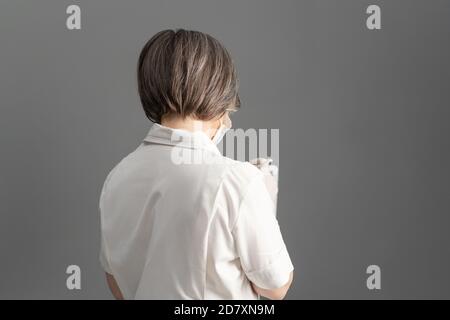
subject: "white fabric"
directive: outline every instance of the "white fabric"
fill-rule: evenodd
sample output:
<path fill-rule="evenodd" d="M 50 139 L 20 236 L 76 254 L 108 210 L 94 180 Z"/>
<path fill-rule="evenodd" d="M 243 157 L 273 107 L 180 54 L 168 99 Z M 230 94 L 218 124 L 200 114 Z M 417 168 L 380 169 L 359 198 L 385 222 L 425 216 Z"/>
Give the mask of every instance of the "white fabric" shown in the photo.
<path fill-rule="evenodd" d="M 101 227 L 102 235 L 101 240 L 100 261 L 105 271 L 113 275 L 126 299 L 259 299 L 258 295 L 252 290 L 250 281 L 263 288 L 272 289 L 283 286 L 288 280 L 293 267 L 281 234 L 274 212 L 276 210 L 264 183 L 264 175 L 254 166 L 247 162 L 239 162 L 222 156 L 212 141 L 202 132 L 192 133 L 155 124 L 139 147 L 122 160 L 108 175 L 102 189 L 100 200 Z M 210 160 L 194 163 L 175 163 L 172 155 L 181 153 Z"/>
<path fill-rule="evenodd" d="M 257 167 L 264 175 L 264 181 L 267 189 L 270 195 L 275 207 L 277 206 L 278 186 L 278 167 L 273 164 L 273 160 L 270 158 L 258 158 L 248 161 Z M 276 215 L 276 210 L 275 213 Z"/>

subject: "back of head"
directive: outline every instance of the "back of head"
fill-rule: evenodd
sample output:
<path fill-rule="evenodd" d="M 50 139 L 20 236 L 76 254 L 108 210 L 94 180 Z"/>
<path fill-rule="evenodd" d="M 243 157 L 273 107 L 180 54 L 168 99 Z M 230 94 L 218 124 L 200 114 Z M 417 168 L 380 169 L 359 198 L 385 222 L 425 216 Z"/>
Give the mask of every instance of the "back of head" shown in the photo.
<path fill-rule="evenodd" d="M 205 121 L 220 118 L 227 110 L 239 108 L 240 104 L 238 93 L 238 82 L 235 68 L 231 56 L 219 42 L 211 36 L 201 32 L 178 29 L 160 31 L 149 40 L 143 48 L 138 61 L 138 88 L 141 102 L 146 115 L 152 122 L 160 123 L 163 115 L 177 115 L 183 117 L 191 117 Z"/>

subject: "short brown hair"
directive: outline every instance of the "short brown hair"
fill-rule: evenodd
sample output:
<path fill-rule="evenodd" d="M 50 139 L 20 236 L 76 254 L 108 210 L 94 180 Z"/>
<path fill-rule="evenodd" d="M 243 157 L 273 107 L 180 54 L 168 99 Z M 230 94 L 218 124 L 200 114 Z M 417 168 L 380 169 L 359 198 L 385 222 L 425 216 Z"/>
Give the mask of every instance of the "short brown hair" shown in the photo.
<path fill-rule="evenodd" d="M 227 50 L 213 37 L 201 32 L 178 29 L 176 30 L 164 30 L 157 33 L 146 43 L 139 56 L 137 77 L 140 99 L 146 115 L 151 121 L 160 123 L 162 116 L 168 114 L 177 114 L 183 117 L 192 116 L 201 120 L 210 120 L 220 117 L 229 109 L 236 109 L 240 107 L 240 101 L 238 93 L 238 81 L 235 68 L 231 57 Z"/>

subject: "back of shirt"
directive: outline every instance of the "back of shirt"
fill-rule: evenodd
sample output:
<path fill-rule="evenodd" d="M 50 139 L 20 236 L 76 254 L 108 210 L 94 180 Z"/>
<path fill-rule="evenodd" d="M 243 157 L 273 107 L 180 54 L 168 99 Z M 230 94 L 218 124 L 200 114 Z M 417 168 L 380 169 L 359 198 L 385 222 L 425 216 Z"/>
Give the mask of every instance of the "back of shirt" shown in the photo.
<path fill-rule="evenodd" d="M 270 196 L 263 190 L 259 171 L 251 165 L 225 158 L 208 145 L 209 140 L 201 140 L 200 147 L 188 148 L 171 144 L 172 139 L 164 142 L 160 135 L 157 139 L 148 139 L 118 164 L 109 174 L 104 184 L 100 200 L 102 243 L 100 258 L 105 271 L 113 275 L 125 299 L 254 299 L 258 297 L 251 287 L 248 276 L 252 270 L 273 264 L 269 258 L 279 256 L 280 250 L 286 251 L 276 220 L 270 207 Z M 263 243 L 247 238 L 247 231 L 252 228 L 252 217 L 246 213 L 241 219 L 241 210 L 260 211 L 262 217 L 266 216 L 270 234 L 274 234 L 273 242 L 267 243 L 264 253 L 258 252 Z M 174 151 L 188 151 L 191 159 L 202 158 L 206 151 L 210 158 L 218 160 L 181 163 L 174 161 Z M 281 274 L 280 281 L 284 281 L 287 268 L 292 270 L 289 259 L 276 273 Z M 244 200 L 246 194 L 253 198 L 258 197 L 265 209 L 257 208 L 251 204 L 252 199 Z M 159 130 L 168 129 L 160 126 L 150 131 L 149 135 L 158 136 Z M 206 144 L 208 148 L 201 148 L 202 144 Z M 260 232 L 265 232 L 262 225 Z M 253 280 L 258 281 L 258 276 Z"/>

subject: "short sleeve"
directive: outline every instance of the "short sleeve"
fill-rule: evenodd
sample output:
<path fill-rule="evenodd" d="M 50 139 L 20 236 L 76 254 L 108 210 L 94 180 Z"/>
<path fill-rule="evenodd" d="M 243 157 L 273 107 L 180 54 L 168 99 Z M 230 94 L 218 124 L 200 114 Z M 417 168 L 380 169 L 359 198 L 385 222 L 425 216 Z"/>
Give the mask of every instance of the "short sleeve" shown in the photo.
<path fill-rule="evenodd" d="M 102 267 L 104 271 L 110 274 L 112 274 L 112 273 L 107 252 L 106 245 L 104 237 L 102 225 L 103 223 L 103 216 L 102 218 L 103 210 L 103 202 L 107 187 L 107 184 L 114 170 L 114 168 L 108 175 L 103 185 L 100 196 L 99 202 L 100 224 L 101 225 L 100 229 L 101 239 L 99 256 L 99 260 Z"/>
<path fill-rule="evenodd" d="M 100 252 L 99 257 L 100 263 L 105 272 L 112 274 L 112 271 L 108 261 L 108 259 L 105 246 L 105 242 L 102 234 L 101 241 Z"/>
<path fill-rule="evenodd" d="M 262 175 L 258 175 L 248 186 L 240 205 L 237 219 L 233 229 L 233 234 L 241 264 L 248 279 L 257 286 L 264 289 L 274 289 L 279 288 L 286 284 L 289 280 L 290 273 L 294 269 L 286 247 L 282 237 L 279 225 L 275 215 L 275 208 L 264 182 Z"/>

